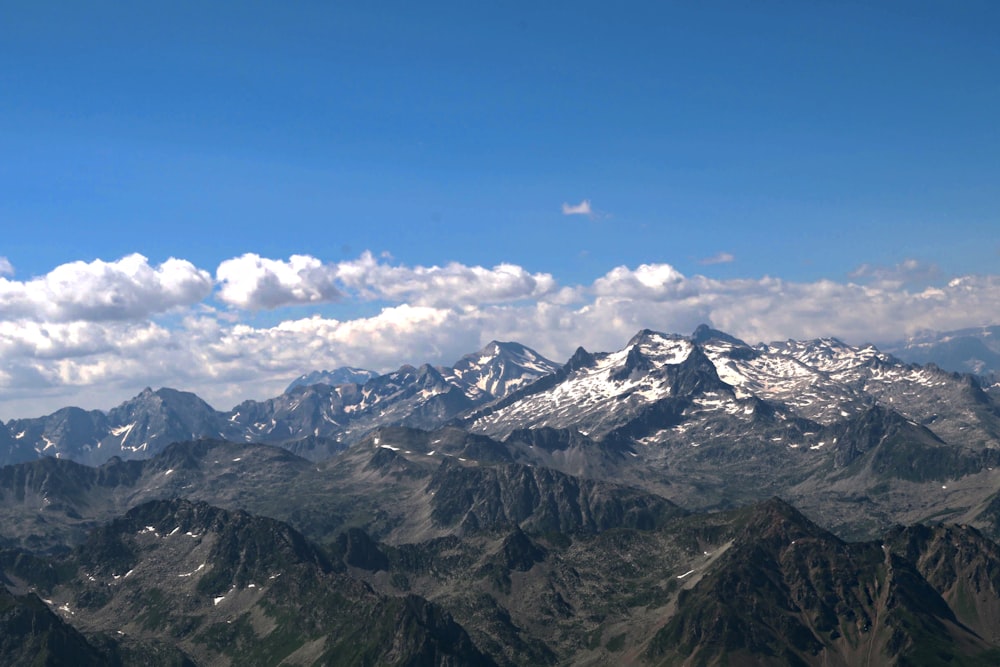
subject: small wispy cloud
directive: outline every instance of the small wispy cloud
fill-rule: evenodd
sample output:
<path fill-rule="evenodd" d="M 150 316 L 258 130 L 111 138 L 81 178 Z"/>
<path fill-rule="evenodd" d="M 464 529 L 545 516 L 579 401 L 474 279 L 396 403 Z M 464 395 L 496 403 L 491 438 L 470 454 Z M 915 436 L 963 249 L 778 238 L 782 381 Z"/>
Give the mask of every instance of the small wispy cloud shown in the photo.
<path fill-rule="evenodd" d="M 13 266 L 10 262 L 6 257 L 0 256 L 0 276 L 9 275 L 14 275 L 14 270 Z"/>
<path fill-rule="evenodd" d="M 590 217 L 594 215 L 591 205 L 590 200 L 585 199 L 580 203 L 575 205 L 564 202 L 562 205 L 562 215 L 584 215 Z"/>
<path fill-rule="evenodd" d="M 703 265 L 710 265 L 730 263 L 735 261 L 735 256 L 728 252 L 720 252 L 715 255 L 707 258 L 701 259 L 699 263 Z"/>

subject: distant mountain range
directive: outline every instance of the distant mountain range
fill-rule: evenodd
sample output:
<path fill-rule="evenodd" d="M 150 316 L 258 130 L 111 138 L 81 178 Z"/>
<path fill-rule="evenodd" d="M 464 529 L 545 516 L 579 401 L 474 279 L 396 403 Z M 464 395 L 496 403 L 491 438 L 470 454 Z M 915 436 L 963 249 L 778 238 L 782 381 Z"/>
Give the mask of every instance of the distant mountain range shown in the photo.
<path fill-rule="evenodd" d="M 379 376 L 377 372 L 369 370 L 351 367 L 343 367 L 330 371 L 326 370 L 320 371 L 314 371 L 300 376 L 290 383 L 283 393 L 289 393 L 299 387 L 306 387 L 319 384 L 335 386 L 343 384 L 362 384 Z"/>
<path fill-rule="evenodd" d="M 932 363 L 944 369 L 957 372 L 970 373 L 991 378 L 991 384 L 1000 380 L 1000 326 L 987 326 L 943 332 L 926 332 L 902 341 L 881 345 L 885 351 L 909 362 L 923 364 Z"/>
<path fill-rule="evenodd" d="M 561 367 L 518 343 L 492 343 L 448 367 L 410 366 L 376 377 L 322 373 L 274 398 L 218 412 L 192 394 L 169 389 L 148 390 L 106 413 L 67 408 L 42 418 L 9 421 L 0 432 L 0 594 L 0 664 L 25 664 L 44 647 L 63 664 L 284 664 L 541 665 L 574 664 L 713 665 L 1000 664 L 1000 404 L 981 376 L 910 363 L 872 346 L 851 346 L 831 338 L 752 345 L 704 325 L 688 336 L 643 330 L 613 353 L 579 350 Z"/>
<path fill-rule="evenodd" d="M 517 443 L 516 451 L 499 460 L 541 465 L 574 475 L 626 483 L 664 495 L 692 510 L 734 506 L 778 493 L 844 535 L 865 536 L 895 523 L 918 521 L 941 508 L 920 486 L 935 481 L 955 500 L 948 505 L 968 521 L 978 521 L 991 488 L 953 482 L 971 475 L 987 475 L 1000 454 L 1000 407 L 975 376 L 906 363 L 871 346 L 854 347 L 831 338 L 752 345 L 702 325 L 690 337 L 642 330 L 615 353 L 591 353 L 581 349 L 561 368 L 520 344 L 495 342 L 447 367 L 411 366 L 360 383 L 302 385 L 268 401 L 248 401 L 223 414 L 192 394 L 169 389 L 149 390 L 106 413 L 67 408 L 42 418 L 10 421 L 0 433 L 4 462 L 13 463 L 53 455 L 87 464 L 100 464 L 114 456 L 125 460 L 150 458 L 174 442 L 209 439 L 277 445 L 313 461 L 322 461 L 391 427 L 433 431 L 447 426 L 491 442 Z"/>
<path fill-rule="evenodd" d="M 242 442 L 279 444 L 316 460 L 327 457 L 379 425 L 396 424 L 433 428 L 474 407 L 491 401 L 556 370 L 559 366 L 520 344 L 492 342 L 479 351 L 463 357 L 451 367 L 403 366 L 398 371 L 380 376 L 356 369 L 341 369 L 312 375 L 320 381 L 309 385 L 296 380 L 285 394 L 265 401 L 246 401 L 227 412 L 218 412 L 194 394 L 167 388 L 145 391 L 108 412 L 69 407 L 39 418 L 9 420 L 0 430 L 0 464 L 31 460 L 40 456 L 54 456 L 87 463 L 101 463 L 114 456 L 125 459 L 148 458 L 173 442 L 202 438 L 219 438 Z M 338 382 L 349 376 L 364 382 Z"/>

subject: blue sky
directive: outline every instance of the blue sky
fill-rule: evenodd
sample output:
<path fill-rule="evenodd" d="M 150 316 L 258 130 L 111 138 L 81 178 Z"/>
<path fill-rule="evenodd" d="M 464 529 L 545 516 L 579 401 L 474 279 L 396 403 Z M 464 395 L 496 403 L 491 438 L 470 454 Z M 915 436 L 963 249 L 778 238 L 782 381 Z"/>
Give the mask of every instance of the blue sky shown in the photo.
<path fill-rule="evenodd" d="M 555 358 L 582 344 L 595 349 L 621 345 L 635 325 L 685 332 L 699 318 L 752 339 L 828 334 L 855 340 L 891 340 L 920 330 L 995 322 L 995 277 L 1000 256 L 1000 6 L 992 2 L 815 2 L 513 3 L 124 3 L 6 3 L 0 10 L 0 396 L 17 410 L 44 409 L 61 401 L 110 400 L 159 382 L 226 400 L 266 395 L 303 370 L 343 363 L 388 369 L 405 362 L 448 362 L 491 338 L 516 335 Z M 354 334 L 309 333 L 284 345 L 322 347 L 324 353 L 299 358 L 273 341 L 281 326 L 311 318 L 353 326 Z M 354 331 L 384 325 L 390 317 L 406 345 L 374 355 Z M 210 319 L 218 328 L 181 359 L 167 352 Z M 484 288 L 449 302 L 444 276 Z M 76 308 L 108 302 L 107 294 L 149 304 L 149 308 Z M 129 352 L 119 342 L 148 333 L 151 347 Z M 240 360 L 264 355 L 272 361 L 237 372 Z M 238 346 L 240 330 L 272 347 Z M 412 308 L 442 310 L 432 325 Z M 170 369 L 204 362 L 206 373 Z M 226 345 L 227 368 L 210 352 Z M 564 215 L 580 205 L 587 201 L 591 214 Z M 124 298 L 116 279 L 133 285 Z M 913 306 L 941 300 L 930 312 Z M 147 262 L 121 262 L 136 253 Z"/>

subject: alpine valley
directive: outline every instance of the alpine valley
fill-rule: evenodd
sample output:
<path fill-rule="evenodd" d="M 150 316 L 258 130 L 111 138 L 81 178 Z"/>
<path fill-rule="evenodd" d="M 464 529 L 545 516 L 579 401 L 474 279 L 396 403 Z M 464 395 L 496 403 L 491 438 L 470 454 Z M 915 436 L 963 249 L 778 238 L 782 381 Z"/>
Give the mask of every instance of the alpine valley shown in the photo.
<path fill-rule="evenodd" d="M 958 373 L 903 361 L 877 348 L 824 339 L 752 345 L 703 325 L 688 336 L 641 330 L 617 352 L 578 351 L 561 365 L 518 343 L 494 342 L 446 367 L 406 366 L 384 375 L 355 367 L 307 373 L 279 396 L 219 412 L 193 394 L 171 389 L 148 390 L 107 412 L 66 407 L 48 416 L 10 420 L 0 431 L 0 664 L 19 665 L 1000 665 L 1000 399 L 993 374 Z M 927 356 L 948 341 L 923 341 L 899 348 Z"/>

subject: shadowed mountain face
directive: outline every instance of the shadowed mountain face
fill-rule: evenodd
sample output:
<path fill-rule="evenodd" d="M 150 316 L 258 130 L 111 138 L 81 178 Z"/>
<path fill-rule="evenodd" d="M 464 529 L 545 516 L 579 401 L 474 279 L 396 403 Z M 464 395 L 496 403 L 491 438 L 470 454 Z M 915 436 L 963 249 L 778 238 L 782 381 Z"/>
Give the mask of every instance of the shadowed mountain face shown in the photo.
<path fill-rule="evenodd" d="M 148 489 L 149 480 L 178 477 L 180 490 L 214 493 L 292 517 L 313 535 L 327 535 L 325 549 L 285 522 L 189 500 L 167 499 L 143 503 L 90 533 L 65 555 L 40 558 L 19 550 L 0 551 L 0 570 L 17 606 L 41 603 L 54 617 L 13 644 L 32 647 L 60 628 L 59 645 L 89 647 L 99 659 L 125 655 L 123 664 L 219 663 L 276 664 L 282 660 L 304 664 L 586 664 L 638 660 L 640 664 L 868 664 L 908 664 L 928 650 L 961 664 L 989 664 L 1000 642 L 994 630 L 1000 613 L 1000 547 L 969 527 L 896 527 L 879 542 L 845 543 L 778 499 L 730 512 L 691 513 L 640 490 L 524 464 L 438 457 L 434 434 L 402 430 L 397 440 L 362 443 L 321 468 L 273 447 L 239 452 L 240 445 L 207 442 L 176 445 L 149 462 L 120 462 L 96 469 L 53 460 L 40 485 L 56 486 L 61 476 L 77 482 L 62 498 L 85 510 L 110 489 Z M 335 529 L 320 510 L 323 506 L 364 525 Z M 261 486 L 261 470 L 267 470 L 283 493 L 245 493 Z M 15 475 L 18 487 L 35 488 L 40 484 Z M 379 531 L 393 541 L 373 539 L 369 530 Z M 461 446 L 460 432 L 453 432 L 451 446 Z"/>
<path fill-rule="evenodd" d="M 39 577 L 27 568 L 12 567 L 8 576 L 43 593 L 46 604 L 31 596 L 16 599 L 21 617 L 30 610 L 48 620 L 35 623 L 19 645 L 24 651 L 44 641 L 68 651 L 78 645 L 85 659 L 88 645 L 79 634 L 47 610 L 57 608 L 100 646 L 110 641 L 127 644 L 136 655 L 147 655 L 164 640 L 181 656 L 200 664 L 277 664 L 283 660 L 298 664 L 492 664 L 448 613 L 416 595 L 385 597 L 347 574 L 344 562 L 334 561 L 285 523 L 181 500 L 145 503 L 98 530 L 57 565 L 57 577 Z"/>
<path fill-rule="evenodd" d="M 654 636 L 645 653 L 654 663 L 673 664 L 802 664 L 806 665 L 921 664 L 931 655 L 943 663 L 984 664 L 1000 655 L 992 628 L 984 628 L 981 615 L 966 612 L 961 619 L 945 599 L 949 583 L 939 577 L 925 578 L 924 573 L 936 573 L 925 562 L 941 560 L 929 543 L 909 540 L 907 531 L 897 532 L 895 542 L 848 544 L 814 526 L 792 508 L 777 500 L 752 509 L 745 524 L 715 569 L 678 597 L 678 612 Z M 989 561 L 987 568 L 996 568 L 995 544 L 981 555 L 980 562 Z M 977 540 L 980 536 L 955 527 L 964 540 Z M 898 543 L 910 546 L 905 554 L 894 548 Z M 953 558 L 941 568 L 950 569 L 958 559 Z M 963 658 L 975 657 L 972 663 L 963 663 Z M 977 621 L 972 627 L 965 620 Z"/>
<path fill-rule="evenodd" d="M 111 657 L 94 647 L 75 629 L 60 618 L 36 594 L 13 595 L 6 588 L 0 587 L 0 662 L 6 665 L 26 665 L 37 664 L 93 666 L 97 667 L 108 664 Z"/>

